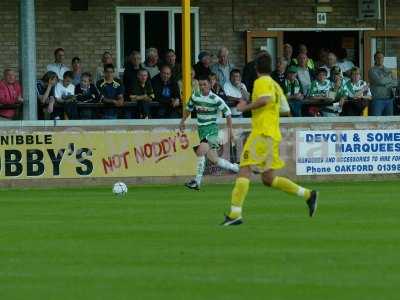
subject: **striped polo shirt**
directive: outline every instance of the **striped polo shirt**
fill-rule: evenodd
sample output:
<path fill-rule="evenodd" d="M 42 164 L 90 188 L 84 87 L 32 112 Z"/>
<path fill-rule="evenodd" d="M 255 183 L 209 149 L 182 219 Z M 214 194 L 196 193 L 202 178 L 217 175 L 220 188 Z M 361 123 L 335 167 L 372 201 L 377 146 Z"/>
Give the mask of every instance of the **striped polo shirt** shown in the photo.
<path fill-rule="evenodd" d="M 210 93 L 205 96 L 198 92 L 193 93 L 187 104 L 186 109 L 191 112 L 196 110 L 197 114 L 197 122 L 199 126 L 209 125 L 212 124 L 216 124 L 217 119 L 220 111 L 226 117 L 231 115 L 231 111 L 224 101 L 217 95 L 210 91 Z"/>

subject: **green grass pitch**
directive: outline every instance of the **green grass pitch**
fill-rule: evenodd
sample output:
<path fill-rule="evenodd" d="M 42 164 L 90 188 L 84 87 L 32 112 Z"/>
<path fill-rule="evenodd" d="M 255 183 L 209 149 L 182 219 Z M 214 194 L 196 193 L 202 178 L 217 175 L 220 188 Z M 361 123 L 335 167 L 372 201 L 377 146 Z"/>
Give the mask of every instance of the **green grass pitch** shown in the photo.
<path fill-rule="evenodd" d="M 201 192 L 187 190 L 180 186 L 153 186 L 141 187 L 129 186 L 129 194 L 122 198 L 112 196 L 111 188 L 4 190 L 0 191 L 0 299 L 144 299 L 247 299 L 323 299 L 375 299 L 400 299 L 400 182 L 381 182 L 308 184 L 320 190 L 319 209 L 315 218 L 309 219 L 304 202 L 300 199 L 266 188 L 259 184 L 252 185 L 245 205 L 244 226 L 226 228 L 218 226 L 228 206 L 232 185 L 205 185 Z"/>

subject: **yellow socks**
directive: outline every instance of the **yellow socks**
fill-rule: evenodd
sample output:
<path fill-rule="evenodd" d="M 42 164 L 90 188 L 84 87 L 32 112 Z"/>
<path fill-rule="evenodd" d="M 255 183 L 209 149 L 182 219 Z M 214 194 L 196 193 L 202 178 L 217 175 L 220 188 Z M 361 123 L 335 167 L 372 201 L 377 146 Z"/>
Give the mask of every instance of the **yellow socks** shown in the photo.
<path fill-rule="evenodd" d="M 241 216 L 243 202 L 248 192 L 250 181 L 248 178 L 244 177 L 238 177 L 235 182 L 235 186 L 232 192 L 231 205 L 231 210 L 229 216 L 229 218 L 233 219 L 237 218 Z"/>
<path fill-rule="evenodd" d="M 272 183 L 272 187 L 273 187 L 282 191 L 302 197 L 307 200 L 310 197 L 311 191 L 298 185 L 287 178 L 275 176 Z"/>

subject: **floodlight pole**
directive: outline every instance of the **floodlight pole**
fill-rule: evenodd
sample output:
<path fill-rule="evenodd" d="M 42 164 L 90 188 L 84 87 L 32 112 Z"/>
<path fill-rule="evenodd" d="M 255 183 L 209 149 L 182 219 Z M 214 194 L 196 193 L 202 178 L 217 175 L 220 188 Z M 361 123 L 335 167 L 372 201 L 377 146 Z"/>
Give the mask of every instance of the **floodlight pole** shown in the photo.
<path fill-rule="evenodd" d="M 35 10 L 35 0 L 20 0 L 20 29 L 19 27 L 20 37 L 19 53 L 20 61 L 20 77 L 21 81 L 24 101 L 23 118 L 25 120 L 37 120 L 37 107 L 36 84 L 36 33 Z"/>
<path fill-rule="evenodd" d="M 184 104 L 187 102 L 191 95 L 191 7 L 190 0 L 182 0 L 182 69 L 183 91 L 182 90 L 183 99 L 182 100 Z"/>

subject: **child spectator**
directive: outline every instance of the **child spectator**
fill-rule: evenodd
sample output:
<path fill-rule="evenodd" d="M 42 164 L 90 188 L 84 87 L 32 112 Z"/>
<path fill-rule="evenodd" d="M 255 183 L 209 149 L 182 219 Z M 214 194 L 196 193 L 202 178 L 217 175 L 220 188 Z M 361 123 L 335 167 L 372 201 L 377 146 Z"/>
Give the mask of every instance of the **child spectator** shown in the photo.
<path fill-rule="evenodd" d="M 77 103 L 98 103 L 101 99 L 100 94 L 98 90 L 95 85 L 90 82 L 91 74 L 86 72 L 81 74 L 81 79 L 79 84 L 75 86 L 75 92 Z M 79 119 L 94 119 L 96 110 L 92 108 L 78 108 Z"/>

